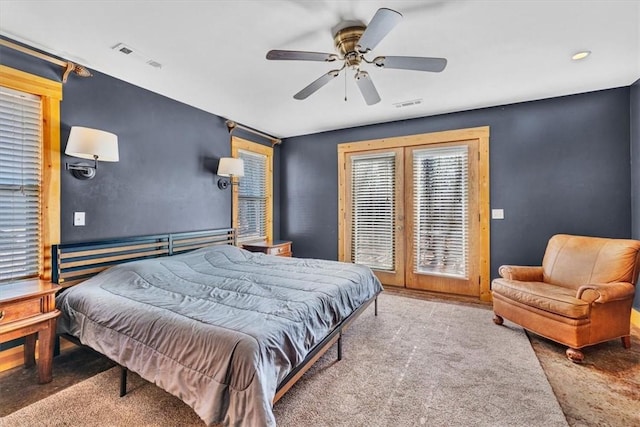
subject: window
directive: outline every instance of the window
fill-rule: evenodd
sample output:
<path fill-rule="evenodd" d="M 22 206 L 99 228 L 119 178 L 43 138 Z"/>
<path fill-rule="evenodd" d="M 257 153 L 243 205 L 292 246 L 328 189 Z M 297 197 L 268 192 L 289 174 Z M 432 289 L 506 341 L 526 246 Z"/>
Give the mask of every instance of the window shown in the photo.
<path fill-rule="evenodd" d="M 35 277 L 51 279 L 51 264 L 50 251 L 51 245 L 59 242 L 60 215 L 59 210 L 59 173 L 60 169 L 59 104 L 62 93 L 61 84 L 0 65 L 0 283 Z"/>
<path fill-rule="evenodd" d="M 0 88 L 0 281 L 38 276 L 40 271 L 40 204 L 41 182 L 41 142 L 42 136 L 41 97 L 3 87 Z"/>
<path fill-rule="evenodd" d="M 237 137 L 232 137 L 232 156 L 244 160 L 244 177 L 239 179 L 239 184 L 233 187 L 233 227 L 237 229 L 237 237 L 239 242 L 247 243 L 253 241 L 272 240 L 272 166 L 273 148 L 248 141 Z"/>

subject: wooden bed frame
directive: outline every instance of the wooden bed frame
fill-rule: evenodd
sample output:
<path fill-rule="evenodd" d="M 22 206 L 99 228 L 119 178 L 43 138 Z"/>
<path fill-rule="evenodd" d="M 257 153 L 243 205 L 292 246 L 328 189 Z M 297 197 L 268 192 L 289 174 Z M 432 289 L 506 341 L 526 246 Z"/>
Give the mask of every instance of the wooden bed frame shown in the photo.
<path fill-rule="evenodd" d="M 170 256 L 213 245 L 236 245 L 235 229 L 215 229 L 201 231 L 153 235 L 79 243 L 52 245 L 52 260 L 53 268 L 52 281 L 65 288 L 75 285 L 114 265 L 145 259 Z M 311 366 L 337 342 L 337 359 L 342 360 L 342 335 L 349 325 L 373 302 L 375 316 L 377 316 L 377 294 L 364 303 L 339 324 L 319 343 L 311 350 L 305 359 L 288 374 L 278 386 L 273 400 L 274 404 L 294 385 Z M 120 387 L 120 397 L 124 396 L 126 392 L 127 369 L 121 366 Z M 77 344 L 82 345 L 75 337 L 65 335 L 65 338 Z"/>

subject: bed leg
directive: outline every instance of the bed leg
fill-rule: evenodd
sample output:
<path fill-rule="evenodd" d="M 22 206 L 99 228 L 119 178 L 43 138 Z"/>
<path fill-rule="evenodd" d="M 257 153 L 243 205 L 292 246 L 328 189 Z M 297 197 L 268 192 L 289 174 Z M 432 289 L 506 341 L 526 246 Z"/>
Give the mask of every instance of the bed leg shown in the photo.
<path fill-rule="evenodd" d="M 337 343 L 337 360 L 340 361 L 342 360 L 342 334 L 340 333 Z"/>
<path fill-rule="evenodd" d="M 374 302 L 374 315 L 377 316 L 378 314 L 378 298 L 376 295 Z"/>
<path fill-rule="evenodd" d="M 60 355 L 60 336 L 56 334 L 54 342 L 54 354 L 53 352 L 54 357 Z"/>
<path fill-rule="evenodd" d="M 126 395 L 127 389 L 126 391 L 127 379 L 127 368 L 123 366 L 120 366 L 121 370 L 120 375 L 120 397 L 122 397 Z"/>

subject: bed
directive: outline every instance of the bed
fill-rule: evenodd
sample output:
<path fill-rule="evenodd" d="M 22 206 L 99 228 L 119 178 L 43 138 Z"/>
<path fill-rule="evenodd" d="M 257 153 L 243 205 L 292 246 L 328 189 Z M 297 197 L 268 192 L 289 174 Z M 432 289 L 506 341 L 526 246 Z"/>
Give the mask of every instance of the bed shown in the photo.
<path fill-rule="evenodd" d="M 275 257 L 246 251 L 234 246 L 233 230 L 213 230 L 207 232 L 174 234 L 77 245 L 59 245 L 54 248 L 54 279 L 68 288 L 55 299 L 62 313 L 58 329 L 60 333 L 68 334 L 179 398 L 192 407 L 206 424 L 275 426 L 272 406 L 322 354 L 337 342 L 340 357 L 342 331 L 383 291 L 380 283 L 366 266 L 331 261 Z"/>

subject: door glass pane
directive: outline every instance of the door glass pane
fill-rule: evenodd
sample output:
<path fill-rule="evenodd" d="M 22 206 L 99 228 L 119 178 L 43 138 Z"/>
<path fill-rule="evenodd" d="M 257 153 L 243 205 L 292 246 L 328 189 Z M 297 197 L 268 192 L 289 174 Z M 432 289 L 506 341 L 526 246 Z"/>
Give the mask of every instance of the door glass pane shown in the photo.
<path fill-rule="evenodd" d="M 462 278 L 466 279 L 468 274 L 467 262 L 468 254 L 468 148 L 464 146 L 413 150 L 414 216 L 415 214 L 414 245 L 415 249 L 414 272 L 419 273 Z"/>
<path fill-rule="evenodd" d="M 395 262 L 395 153 L 387 153 L 380 155 L 351 156 L 351 165 L 352 175 L 351 180 L 352 208 L 352 262 L 366 265 L 373 269 L 389 271 L 394 271 Z"/>

